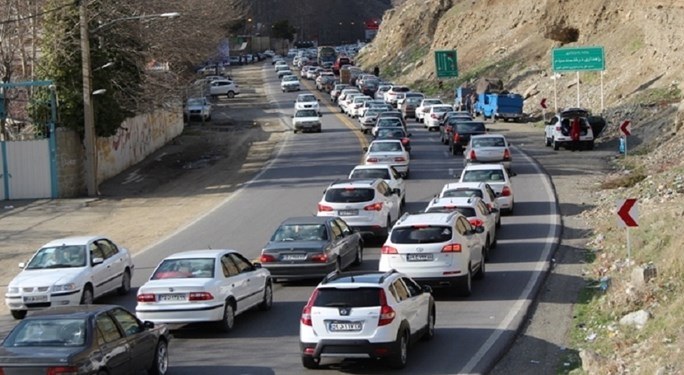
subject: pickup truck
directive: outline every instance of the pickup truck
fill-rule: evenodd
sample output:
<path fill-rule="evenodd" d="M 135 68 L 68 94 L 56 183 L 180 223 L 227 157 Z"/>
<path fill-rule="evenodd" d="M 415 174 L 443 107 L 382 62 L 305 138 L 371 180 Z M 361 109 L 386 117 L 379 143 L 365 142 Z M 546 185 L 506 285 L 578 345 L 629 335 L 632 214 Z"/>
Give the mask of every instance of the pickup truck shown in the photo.
<path fill-rule="evenodd" d="M 453 128 L 448 141 L 449 145 L 449 149 L 453 155 L 462 155 L 465 148 L 473 135 L 485 134 L 488 130 L 485 126 L 485 123 L 481 121 L 466 121 L 459 119 L 455 119 L 449 122 Z"/>

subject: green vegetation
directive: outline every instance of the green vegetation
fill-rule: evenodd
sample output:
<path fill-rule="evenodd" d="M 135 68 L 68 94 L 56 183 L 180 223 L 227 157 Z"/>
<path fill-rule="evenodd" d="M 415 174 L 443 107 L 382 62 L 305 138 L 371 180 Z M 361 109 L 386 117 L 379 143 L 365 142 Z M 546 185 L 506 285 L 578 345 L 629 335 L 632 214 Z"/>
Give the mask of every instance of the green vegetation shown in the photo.
<path fill-rule="evenodd" d="M 677 85 L 670 85 L 672 86 L 647 89 L 638 92 L 631 100 L 631 102 L 646 105 L 667 104 L 680 102 L 683 98 L 681 90 Z"/>
<path fill-rule="evenodd" d="M 627 47 L 627 51 L 630 53 L 634 53 L 638 51 L 643 48 L 645 44 L 642 35 L 639 35 L 633 39 L 628 43 Z"/>

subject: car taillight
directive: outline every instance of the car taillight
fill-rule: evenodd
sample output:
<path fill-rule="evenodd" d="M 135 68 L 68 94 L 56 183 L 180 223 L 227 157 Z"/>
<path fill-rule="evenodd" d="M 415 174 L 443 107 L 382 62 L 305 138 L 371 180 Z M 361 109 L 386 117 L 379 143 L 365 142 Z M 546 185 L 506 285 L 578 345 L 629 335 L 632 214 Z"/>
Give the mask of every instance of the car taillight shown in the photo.
<path fill-rule="evenodd" d="M 398 254 L 398 252 L 396 248 L 389 246 L 386 245 L 381 248 L 381 254 Z"/>
<path fill-rule="evenodd" d="M 156 296 L 155 294 L 147 293 L 145 294 L 141 294 L 137 296 L 137 301 L 140 302 L 155 302 L 156 300 Z"/>
<path fill-rule="evenodd" d="M 378 159 L 376 158 L 368 158 L 366 161 L 369 163 L 377 163 L 378 161 Z"/>
<path fill-rule="evenodd" d="M 202 301 L 213 300 L 214 298 L 212 294 L 208 292 L 190 292 L 188 300 L 191 301 Z"/>
<path fill-rule="evenodd" d="M 468 221 L 470 222 L 472 226 L 478 227 L 483 226 L 484 222 L 480 219 L 472 219 Z"/>
<path fill-rule="evenodd" d="M 504 186 L 502 190 L 502 191 L 501 195 L 506 197 L 511 195 L 511 191 L 509 187 L 508 186 Z"/>
<path fill-rule="evenodd" d="M 372 204 L 371 204 L 364 207 L 364 210 L 367 211 L 381 211 L 383 207 L 383 203 L 381 202 L 377 202 Z"/>
<path fill-rule="evenodd" d="M 511 155 L 509 149 L 505 149 L 504 152 L 503 159 L 507 161 L 511 160 Z"/>
<path fill-rule="evenodd" d="M 445 245 L 442 249 L 441 252 L 461 252 L 462 250 L 461 244 L 447 244 L 449 245 Z"/>
<path fill-rule="evenodd" d="M 404 162 L 407 160 L 403 157 L 396 157 L 394 158 L 395 162 Z"/>
<path fill-rule="evenodd" d="M 52 366 L 47 368 L 46 374 L 49 375 L 77 375 L 78 373 L 78 368 L 74 366 Z"/>
<path fill-rule="evenodd" d="M 469 158 L 472 160 L 476 160 L 477 159 L 476 156 L 475 150 L 471 150 L 469 154 Z"/>
<path fill-rule="evenodd" d="M 328 261 L 328 256 L 324 253 L 317 253 L 312 255 L 311 254 L 310 259 L 311 261 L 316 262 L 324 263 Z"/>
<path fill-rule="evenodd" d="M 435 119 L 439 119 L 439 116 L 438 115 L 433 113 L 432 115 L 431 113 L 431 118 Z"/>
<path fill-rule="evenodd" d="M 324 205 L 319 203 L 318 206 L 318 211 L 321 212 L 328 212 L 333 211 L 333 208 L 330 206 Z"/>
<path fill-rule="evenodd" d="M 561 127 L 560 126 L 556 126 L 555 130 L 557 131 L 561 131 Z"/>
<path fill-rule="evenodd" d="M 381 306 L 379 319 L 378 326 L 382 326 L 390 324 L 394 319 L 396 315 L 395 311 L 391 306 L 387 305 L 387 299 L 385 294 L 384 289 L 379 289 L 379 298 Z"/>
<path fill-rule="evenodd" d="M 402 144 L 406 145 L 407 144 L 408 144 L 410 140 L 408 139 L 410 138 L 402 138 L 401 140 Z"/>
<path fill-rule="evenodd" d="M 273 262 L 276 260 L 274 256 L 269 254 L 262 254 L 259 259 L 261 263 L 266 263 Z"/>
<path fill-rule="evenodd" d="M 355 105 L 354 108 L 357 109 L 361 107 L 361 105 Z"/>
<path fill-rule="evenodd" d="M 301 323 L 308 326 L 312 326 L 311 311 L 314 302 L 316 298 L 318 293 L 318 289 L 315 289 L 303 309 L 302 314 L 300 319 Z"/>
<path fill-rule="evenodd" d="M 454 142 L 458 142 L 460 139 L 460 137 L 458 133 L 454 133 L 453 136 L 453 140 Z"/>

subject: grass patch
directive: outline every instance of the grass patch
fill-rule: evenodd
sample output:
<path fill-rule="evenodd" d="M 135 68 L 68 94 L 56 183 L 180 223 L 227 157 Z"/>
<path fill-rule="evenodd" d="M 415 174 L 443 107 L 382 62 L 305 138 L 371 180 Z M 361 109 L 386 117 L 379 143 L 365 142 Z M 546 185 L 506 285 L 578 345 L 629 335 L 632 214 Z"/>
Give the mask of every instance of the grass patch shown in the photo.
<path fill-rule="evenodd" d="M 650 105 L 674 103 L 680 102 L 682 99 L 682 90 L 677 86 L 671 86 L 667 87 L 663 87 L 646 89 L 636 94 L 632 100 L 633 103 L 639 103 L 645 105 Z"/>
<path fill-rule="evenodd" d="M 612 178 L 606 180 L 601 183 L 601 188 L 605 190 L 610 189 L 623 188 L 627 188 L 632 187 L 646 178 L 646 175 L 641 172 L 631 172 L 631 173 Z"/>
<path fill-rule="evenodd" d="M 633 39 L 628 43 L 627 47 L 627 51 L 630 53 L 634 53 L 638 51 L 643 48 L 645 44 L 643 39 L 640 35 L 639 37 Z"/>

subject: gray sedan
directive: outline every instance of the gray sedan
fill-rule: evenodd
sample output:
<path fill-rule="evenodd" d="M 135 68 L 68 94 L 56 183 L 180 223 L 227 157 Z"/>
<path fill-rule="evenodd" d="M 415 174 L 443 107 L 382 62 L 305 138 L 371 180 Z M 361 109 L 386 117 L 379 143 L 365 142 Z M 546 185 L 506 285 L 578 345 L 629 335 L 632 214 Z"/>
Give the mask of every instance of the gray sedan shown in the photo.
<path fill-rule="evenodd" d="M 282 222 L 262 251 L 260 259 L 262 266 L 270 271 L 274 281 L 316 278 L 321 278 L 333 271 L 343 270 L 353 265 L 360 265 L 363 260 L 363 241 L 360 233 L 354 231 L 341 219 L 337 217 L 320 217 L 313 216 L 289 218 Z"/>

